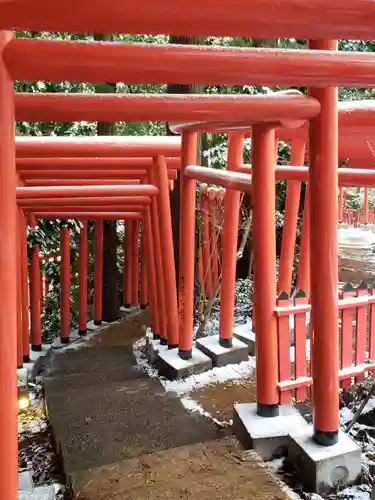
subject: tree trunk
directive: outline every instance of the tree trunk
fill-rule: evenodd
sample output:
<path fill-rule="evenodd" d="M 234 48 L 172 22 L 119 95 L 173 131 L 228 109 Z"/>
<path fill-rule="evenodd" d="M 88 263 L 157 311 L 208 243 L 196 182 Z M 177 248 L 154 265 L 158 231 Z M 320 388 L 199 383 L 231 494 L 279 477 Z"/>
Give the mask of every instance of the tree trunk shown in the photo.
<path fill-rule="evenodd" d="M 102 319 L 106 322 L 111 322 L 119 319 L 119 306 L 118 285 L 119 279 L 117 267 L 117 240 L 116 221 L 104 221 L 104 231 L 103 244 L 104 248 L 103 255 L 103 302 Z M 110 122 L 97 122 L 97 136 L 116 135 L 116 123 Z M 97 84 L 96 91 L 102 93 L 116 93 L 116 83 Z M 94 34 L 94 40 L 99 41 L 108 41 L 112 39 L 111 35 Z"/>
<path fill-rule="evenodd" d="M 174 255 L 176 274 L 176 286 L 178 291 L 179 275 L 179 255 L 180 251 L 179 247 L 180 231 L 180 174 L 178 171 L 178 176 L 174 184 L 174 188 L 171 194 L 170 200 L 171 210 L 172 227 L 174 247 Z M 178 84 L 170 83 L 167 87 L 167 93 L 172 94 L 182 94 L 203 93 L 204 87 L 201 85 Z M 198 45 L 203 43 L 204 39 L 194 37 L 178 36 L 170 36 L 169 43 L 173 44 L 188 45 Z M 173 135 L 170 131 L 167 126 L 167 135 Z"/>

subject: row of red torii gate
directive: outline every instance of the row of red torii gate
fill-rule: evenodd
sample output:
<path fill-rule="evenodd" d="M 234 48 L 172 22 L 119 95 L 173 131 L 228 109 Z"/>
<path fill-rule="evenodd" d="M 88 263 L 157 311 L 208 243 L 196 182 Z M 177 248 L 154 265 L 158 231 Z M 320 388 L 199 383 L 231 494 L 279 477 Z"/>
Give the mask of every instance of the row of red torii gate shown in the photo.
<path fill-rule="evenodd" d="M 371 369 L 364 357 L 373 355 L 373 326 L 369 339 L 357 331 L 368 308 L 373 319 L 373 297 L 363 287 L 338 300 L 337 255 L 338 186 L 375 186 L 374 159 L 371 146 L 375 111 L 374 102 L 337 103 L 338 86 L 371 87 L 375 80 L 375 56 L 368 53 L 338 53 L 335 38 L 372 38 L 375 7 L 371 0 L 361 0 L 361 8 L 353 10 L 349 1 L 331 2 L 329 7 L 321 0 L 296 7 L 294 0 L 285 0 L 275 7 L 261 0 L 253 1 L 250 20 L 245 2 L 208 2 L 203 12 L 197 0 L 177 6 L 170 0 L 161 3 L 124 1 L 109 8 L 100 0 L 87 7 L 84 0 L 66 2 L 59 11 L 45 1 L 10 0 L 0 2 L 0 30 L 17 29 L 92 32 L 178 33 L 201 36 L 309 37 L 309 50 L 245 49 L 151 45 L 12 38 L 11 31 L 0 31 L 0 231 L 4 235 L 0 248 L 0 389 L 3 405 L 0 415 L 0 496 L 12 500 L 17 497 L 17 427 L 15 371 L 18 353 L 28 356 L 28 333 L 25 329 L 27 284 L 25 249 L 25 223 L 36 225 L 38 218 L 72 218 L 97 221 L 98 249 L 102 220 L 141 221 L 154 335 L 169 346 L 163 360 L 173 366 L 176 357 L 186 363 L 194 363 L 193 335 L 197 180 L 224 187 L 220 346 L 231 349 L 239 208 L 241 192 L 251 193 L 252 209 L 256 327 L 257 415 L 265 419 L 279 416 L 281 406 L 294 390 L 302 400 L 311 385 L 314 392 L 314 440 L 324 447 L 336 444 L 339 434 L 338 392 L 340 381 L 347 382 Z M 307 96 L 295 90 L 261 95 L 137 95 L 23 94 L 12 91 L 13 80 L 124 81 L 131 83 L 188 83 L 284 85 L 309 87 Z M 29 121 L 168 121 L 176 137 L 96 137 L 90 138 L 14 137 L 14 120 Z M 228 134 L 227 170 L 218 172 L 196 165 L 197 137 L 200 132 Z M 303 225 L 305 262 L 301 290 L 292 305 L 289 298 L 301 183 L 308 181 Z M 280 276 L 276 283 L 275 180 L 288 180 Z M 176 177 L 181 182 L 179 291 L 177 295 L 169 194 Z M 37 323 L 35 298 L 40 291 L 38 248 L 34 246 L 31 271 L 32 322 Z M 357 319 L 356 350 L 354 362 L 349 329 L 341 329 L 339 368 L 339 308 L 348 320 L 354 307 Z M 69 246 L 66 231 L 62 229 L 63 294 L 69 295 L 69 268 L 64 254 Z M 277 143 L 281 140 L 291 143 L 291 165 L 277 166 Z M 312 323 L 310 372 L 306 369 L 305 316 L 311 312 Z M 296 356 L 291 377 L 289 318 L 295 316 Z M 251 165 L 243 165 L 243 137 L 251 136 Z M 32 328 L 32 345 L 40 347 L 38 331 Z M 62 338 L 67 340 L 68 324 L 62 324 Z M 337 168 L 340 160 L 346 160 L 346 168 Z"/>

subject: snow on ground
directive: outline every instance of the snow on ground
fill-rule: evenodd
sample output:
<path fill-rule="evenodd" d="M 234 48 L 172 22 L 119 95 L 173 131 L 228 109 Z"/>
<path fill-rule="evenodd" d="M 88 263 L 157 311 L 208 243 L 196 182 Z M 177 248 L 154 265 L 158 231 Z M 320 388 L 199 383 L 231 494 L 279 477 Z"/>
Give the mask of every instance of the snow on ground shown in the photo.
<path fill-rule="evenodd" d="M 167 392 L 175 392 L 179 395 L 183 395 L 192 391 L 200 389 L 207 385 L 215 383 L 222 383 L 230 381 L 238 381 L 247 377 L 253 373 L 255 368 L 255 358 L 250 357 L 248 361 L 244 361 L 240 363 L 219 367 L 215 367 L 208 371 L 197 375 L 192 375 L 184 379 L 172 381 L 166 380 L 161 380 Z"/>

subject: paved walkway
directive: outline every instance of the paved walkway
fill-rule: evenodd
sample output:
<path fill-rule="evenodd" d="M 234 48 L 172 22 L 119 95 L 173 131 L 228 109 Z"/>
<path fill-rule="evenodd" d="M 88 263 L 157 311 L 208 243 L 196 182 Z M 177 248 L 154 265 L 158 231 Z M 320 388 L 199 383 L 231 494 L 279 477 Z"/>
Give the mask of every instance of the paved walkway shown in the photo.
<path fill-rule="evenodd" d="M 198 500 L 243 499 L 280 500 L 286 498 L 279 485 L 251 452 L 245 452 L 231 435 L 197 413 L 187 412 L 175 395 L 166 392 L 158 380 L 151 378 L 137 365 L 131 345 L 143 335 L 142 325 L 147 323 L 147 312 L 103 328 L 99 334 L 85 342 L 83 347 L 76 349 L 71 348 L 52 354 L 47 361 L 45 384 L 46 404 L 54 437 L 74 500 L 166 500 L 185 499 Z"/>

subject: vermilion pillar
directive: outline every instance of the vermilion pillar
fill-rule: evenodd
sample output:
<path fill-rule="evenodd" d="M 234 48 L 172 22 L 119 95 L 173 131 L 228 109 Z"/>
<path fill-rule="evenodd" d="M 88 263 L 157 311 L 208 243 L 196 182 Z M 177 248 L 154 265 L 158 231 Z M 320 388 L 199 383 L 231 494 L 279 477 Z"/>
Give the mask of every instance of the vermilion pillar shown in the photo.
<path fill-rule="evenodd" d="M 219 341 L 220 345 L 224 347 L 232 347 L 233 327 L 235 296 L 235 290 L 237 255 L 238 225 L 240 206 L 240 200 L 241 192 L 227 189 L 224 198 L 224 219 L 223 228 L 224 236 L 223 243 L 222 280 L 220 296 L 220 318 Z M 235 171 L 237 166 L 242 163 L 243 134 L 237 133 L 233 133 L 229 135 L 228 148 L 228 163 L 227 167 L 229 171 Z"/>
<path fill-rule="evenodd" d="M 132 281 L 132 235 L 132 226 L 130 220 L 126 220 L 124 223 L 124 228 L 125 232 L 124 237 L 124 279 L 123 306 L 126 308 L 130 308 L 131 304 L 132 294 L 132 289 L 131 285 Z"/>
<path fill-rule="evenodd" d="M 276 303 L 276 248 L 275 225 L 275 165 L 276 161 L 275 146 L 275 134 L 273 129 L 266 125 L 257 125 L 253 127 L 252 142 L 252 190 L 253 212 L 253 236 L 254 290 L 256 309 L 256 348 L 257 370 L 257 400 L 258 414 L 263 417 L 271 417 L 279 415 L 277 390 L 278 376 L 278 349 L 276 317 L 274 311 Z"/>
<path fill-rule="evenodd" d="M 310 89 L 310 95 L 320 101 L 321 113 L 310 124 L 310 166 L 309 177 L 310 199 L 310 255 L 312 323 L 314 325 L 313 362 L 314 412 L 314 439 L 323 446 L 332 445 L 338 441 L 339 411 L 338 350 L 338 294 L 337 212 L 338 168 L 338 115 L 337 108 L 338 92 L 336 87 Z M 337 41 L 310 41 L 310 48 L 321 50 L 337 50 Z"/>
<path fill-rule="evenodd" d="M 134 307 L 138 306 L 139 302 L 139 221 L 134 220 L 131 221 L 132 231 L 132 270 L 131 277 L 132 275 L 131 286 L 132 290 L 131 299 L 131 305 Z"/>
<path fill-rule="evenodd" d="M 218 262 L 219 258 L 218 249 L 218 227 L 217 206 L 216 191 L 213 187 L 209 191 L 208 201 L 210 212 L 210 219 L 209 223 L 210 233 L 210 260 L 212 283 L 212 289 L 214 290 L 217 285 L 219 278 L 219 266 Z"/>
<path fill-rule="evenodd" d="M 147 267 L 148 255 L 146 239 L 147 238 L 146 234 L 145 223 L 143 219 L 142 223 L 141 236 L 141 281 L 140 304 L 140 309 L 146 309 L 148 305 L 148 292 Z"/>
<path fill-rule="evenodd" d="M 310 295 L 310 215 L 309 186 L 307 183 L 306 187 L 304 209 L 303 215 L 300 248 L 300 252 L 298 268 L 297 285 L 297 290 L 303 290 L 308 298 Z"/>
<path fill-rule="evenodd" d="M 167 165 L 164 157 L 158 155 L 155 159 L 155 166 L 157 185 L 159 189 L 158 201 L 158 207 L 161 247 L 163 264 L 165 289 L 167 323 L 168 343 L 168 348 L 174 348 L 178 347 L 179 337 L 179 327 L 176 278 L 174 259 L 173 237 L 172 230 L 170 204 Z"/>
<path fill-rule="evenodd" d="M 17 379 L 16 375 L 17 355 L 17 307 L 16 303 L 17 247 L 16 196 L 16 180 L 14 134 L 14 114 L 13 83 L 9 76 L 3 63 L 2 54 L 3 48 L 11 38 L 11 32 L 0 31 L 0 178 L 0 232 L 3 236 L 0 247 L 0 289 L 2 293 L 0 304 L 0 392 L 1 396 L 0 429 L 0 498 L 10 500 L 18 500 L 18 471 Z"/>
<path fill-rule="evenodd" d="M 22 296 L 22 254 L 21 241 L 22 239 L 20 223 L 19 210 L 16 208 L 17 214 L 17 260 L 18 264 L 17 273 L 15 276 L 17 283 L 17 366 L 18 368 L 22 367 L 23 363 L 24 348 L 23 345 L 24 340 L 23 337 L 23 319 Z M 40 281 L 38 284 L 40 288 Z"/>
<path fill-rule="evenodd" d="M 28 281 L 28 267 L 27 244 L 27 226 L 25 214 L 22 209 L 19 209 L 20 229 L 21 260 L 20 264 L 21 274 L 22 316 L 23 361 L 27 363 L 30 359 L 30 355 L 29 348 L 30 350 L 29 331 L 29 304 Z"/>
<path fill-rule="evenodd" d="M 103 281 L 103 219 L 98 219 L 95 221 L 94 242 L 94 309 L 93 313 L 94 317 L 94 325 L 100 326 L 102 322 L 102 303 Z"/>
<path fill-rule="evenodd" d="M 368 189 L 366 186 L 364 189 L 364 223 L 367 224 L 369 220 L 369 204 L 368 193 Z"/>
<path fill-rule="evenodd" d="M 200 206 L 201 210 L 202 224 L 202 250 L 203 270 L 203 274 L 205 290 L 206 296 L 210 298 L 212 295 L 212 277 L 211 273 L 210 250 L 210 239 L 209 216 L 209 207 L 207 195 L 207 188 L 203 189 L 205 190 L 201 190 Z"/>
<path fill-rule="evenodd" d="M 42 347 L 41 318 L 41 312 L 42 301 L 39 284 L 41 279 L 41 275 L 39 250 L 39 245 L 34 245 L 32 248 L 30 270 L 30 332 L 32 351 L 41 351 Z M 33 214 L 30 214 L 30 222 L 32 227 L 36 227 L 36 220 Z"/>
<path fill-rule="evenodd" d="M 179 315 L 180 325 L 179 356 L 183 359 L 190 359 L 192 356 L 193 334 L 194 298 L 195 245 L 195 226 L 196 212 L 195 208 L 196 200 L 196 180 L 183 176 L 183 171 L 186 166 L 196 163 L 197 143 L 197 133 L 186 132 L 182 134 L 181 170 L 181 197 L 180 246 L 180 266 L 179 289 Z"/>
<path fill-rule="evenodd" d="M 87 331 L 88 309 L 88 229 L 87 220 L 81 221 L 79 248 L 79 314 L 78 323 L 79 321 L 78 329 L 80 335 L 85 335 Z"/>
<path fill-rule="evenodd" d="M 297 181 L 288 181 L 287 185 L 286 198 L 284 217 L 284 221 L 280 259 L 280 266 L 278 288 L 279 292 L 284 291 L 290 293 L 292 282 L 292 276 L 295 248 L 297 227 L 301 187 L 301 182 Z M 290 163 L 293 165 L 303 165 L 305 153 L 305 141 L 300 139 L 293 139 L 291 146 L 291 158 Z"/>
<path fill-rule="evenodd" d="M 159 309 L 159 302 L 158 291 L 156 282 L 155 259 L 152 232 L 150 209 L 148 207 L 145 212 L 144 221 L 145 239 L 147 250 L 147 261 L 148 277 L 149 293 L 151 305 L 153 338 L 157 339 L 160 338 Z"/>
<path fill-rule="evenodd" d="M 155 197 L 153 197 L 150 208 L 152 231 L 152 236 L 154 247 L 155 269 L 159 312 L 160 343 L 163 345 L 168 345 L 166 310 L 166 304 L 164 280 L 164 274 L 162 254 L 159 222 L 158 213 L 157 201 Z M 155 172 L 151 169 L 149 174 L 151 183 L 155 183 Z"/>
<path fill-rule="evenodd" d="M 68 343 L 70 335 L 70 236 L 68 228 L 62 225 L 60 235 L 61 256 L 60 269 L 60 313 L 61 317 L 60 336 L 61 343 Z"/>

